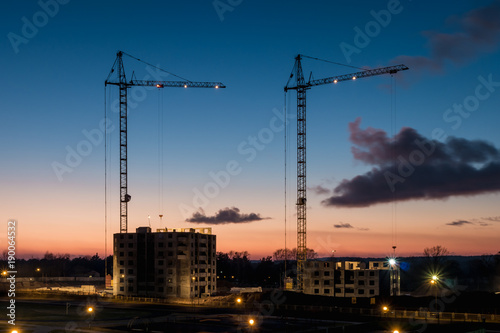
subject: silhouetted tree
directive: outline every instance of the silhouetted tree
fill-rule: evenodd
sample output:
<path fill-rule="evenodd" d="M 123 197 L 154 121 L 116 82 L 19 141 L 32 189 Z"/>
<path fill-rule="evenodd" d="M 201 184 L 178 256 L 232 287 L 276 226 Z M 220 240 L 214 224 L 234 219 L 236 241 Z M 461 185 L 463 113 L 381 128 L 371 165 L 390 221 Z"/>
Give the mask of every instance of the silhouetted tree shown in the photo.
<path fill-rule="evenodd" d="M 449 252 L 447 248 L 439 245 L 428 248 L 425 248 L 423 252 L 426 259 L 426 268 L 428 272 L 437 273 L 443 271 L 445 267 L 445 264 L 449 255 Z"/>
<path fill-rule="evenodd" d="M 284 260 L 285 258 L 285 249 L 278 249 L 273 252 L 273 259 L 276 260 Z M 288 249 L 286 249 L 286 254 L 287 260 L 296 260 L 297 254 L 297 250 L 298 249 L 294 248 L 292 250 Z M 317 258 L 318 254 L 312 249 L 307 248 L 306 251 L 306 255 L 307 259 L 313 259 Z"/>

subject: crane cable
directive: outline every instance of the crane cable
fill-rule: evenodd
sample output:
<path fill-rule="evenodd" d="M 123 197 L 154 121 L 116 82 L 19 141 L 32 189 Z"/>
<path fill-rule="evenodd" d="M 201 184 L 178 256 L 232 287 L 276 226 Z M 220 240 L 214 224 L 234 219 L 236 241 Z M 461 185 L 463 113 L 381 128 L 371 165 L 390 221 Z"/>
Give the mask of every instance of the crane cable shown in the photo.
<path fill-rule="evenodd" d="M 107 276 L 107 126 L 106 121 L 107 123 L 107 102 L 106 95 L 107 91 L 107 87 L 105 84 L 104 91 L 104 118 L 105 122 L 104 131 L 104 171 L 104 207 L 104 239 L 105 237 L 104 246 L 104 251 L 105 273 L 105 280 Z M 106 282 L 105 287 L 106 289 Z"/>
<path fill-rule="evenodd" d="M 391 75 L 390 99 L 391 99 L 390 107 L 391 127 L 391 136 L 394 140 L 396 133 L 396 84 L 395 80 L 394 75 Z M 396 192 L 395 188 L 392 194 L 392 210 L 391 214 L 392 224 L 392 244 L 394 251 L 397 245 L 397 213 Z M 392 146 L 392 154 L 394 169 L 393 171 L 396 175 L 396 148 L 394 144 Z"/>
<path fill-rule="evenodd" d="M 105 238 L 104 242 L 105 272 L 105 278 L 108 274 L 108 268 L 107 261 L 108 257 L 107 253 L 108 249 L 108 222 L 109 200 L 110 194 L 108 190 L 110 188 L 111 178 L 107 175 L 110 173 L 111 163 L 108 162 L 111 160 L 111 151 L 112 147 L 111 142 L 111 137 L 108 132 L 109 120 L 108 113 L 110 108 L 111 102 L 111 89 L 108 89 L 106 84 L 104 90 L 104 207 L 104 234 Z"/>
<path fill-rule="evenodd" d="M 284 236 L 285 240 L 284 247 L 284 278 L 288 277 L 287 276 L 287 105 L 286 100 L 287 96 L 287 92 L 285 90 L 284 95 L 284 210 L 285 214 L 284 218 L 285 230 Z M 286 288 L 286 285 L 283 286 Z"/>
<path fill-rule="evenodd" d="M 305 55 L 302 54 L 301 56 L 305 58 L 307 58 L 311 59 L 325 62 L 330 63 L 341 66 L 357 69 L 362 70 L 366 70 L 366 68 L 363 68 L 350 65 L 340 63 L 331 61 L 318 58 Z"/>
<path fill-rule="evenodd" d="M 159 212 L 160 224 L 162 224 L 163 210 L 163 203 L 164 181 L 164 170 L 163 147 L 163 92 L 162 94 L 163 89 L 158 89 L 158 171 L 159 185 L 158 189 L 159 199 Z"/>
<path fill-rule="evenodd" d="M 189 80 L 177 75 L 163 69 L 149 63 L 133 56 L 127 53 L 122 51 L 123 54 L 128 56 L 128 57 L 132 58 L 149 66 L 164 72 L 183 80 L 188 82 L 192 82 L 193 81 Z"/>

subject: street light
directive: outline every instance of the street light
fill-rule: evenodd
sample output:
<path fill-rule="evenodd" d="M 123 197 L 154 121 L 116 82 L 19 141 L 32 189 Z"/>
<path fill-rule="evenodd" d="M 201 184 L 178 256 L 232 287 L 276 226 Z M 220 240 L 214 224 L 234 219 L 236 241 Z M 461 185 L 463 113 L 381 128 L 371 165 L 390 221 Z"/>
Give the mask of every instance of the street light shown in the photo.
<path fill-rule="evenodd" d="M 236 301 L 239 305 L 242 301 L 242 299 L 241 298 L 237 298 Z"/>
<path fill-rule="evenodd" d="M 3 270 L 5 271 L 2 271 L 1 275 L 4 276 L 8 275 L 7 274 L 7 271 Z"/>
<path fill-rule="evenodd" d="M 255 320 L 251 318 L 251 320 L 250 318 L 248 322 L 250 326 L 253 326 L 255 324 Z"/>
<path fill-rule="evenodd" d="M 384 317 L 388 316 L 389 311 L 389 307 L 384 305 L 383 307 L 382 305 L 381 311 L 382 309 L 381 313 L 381 316 Z"/>
<path fill-rule="evenodd" d="M 439 321 L 439 317 L 437 301 L 437 293 L 439 277 L 436 275 L 432 275 L 432 277 L 430 281 L 431 285 L 434 285 L 435 287 L 435 300 L 436 314 L 438 318 L 438 323 Z"/>

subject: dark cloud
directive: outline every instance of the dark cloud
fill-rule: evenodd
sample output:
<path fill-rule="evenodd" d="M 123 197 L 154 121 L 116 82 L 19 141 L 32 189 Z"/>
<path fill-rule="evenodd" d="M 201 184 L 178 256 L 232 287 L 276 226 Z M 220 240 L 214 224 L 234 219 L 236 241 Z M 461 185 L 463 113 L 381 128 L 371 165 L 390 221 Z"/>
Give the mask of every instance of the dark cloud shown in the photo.
<path fill-rule="evenodd" d="M 446 225 L 453 226 L 460 226 L 458 227 L 463 226 L 468 224 L 471 225 L 469 224 L 474 224 L 474 223 L 469 221 L 463 220 L 457 220 L 459 221 L 455 221 L 448 223 L 446 223 Z"/>
<path fill-rule="evenodd" d="M 341 228 L 348 229 L 352 229 L 355 227 L 350 224 L 351 223 L 345 223 L 341 222 L 338 224 L 334 224 L 334 228 L 341 229 Z M 356 228 L 357 230 L 362 231 L 368 231 L 371 229 L 367 228 Z"/>
<path fill-rule="evenodd" d="M 322 195 L 329 194 L 331 191 L 328 189 L 320 185 L 319 185 L 312 187 L 308 187 L 308 191 L 309 190 L 313 192 L 318 195 Z"/>
<path fill-rule="evenodd" d="M 245 223 L 263 220 L 269 218 L 263 218 L 258 214 L 253 213 L 247 214 L 241 214 L 239 208 L 233 207 L 231 208 L 225 208 L 220 210 L 213 216 L 206 216 L 203 211 L 194 213 L 192 217 L 186 220 L 186 222 L 198 223 L 213 224 L 218 224 L 241 223 Z"/>
<path fill-rule="evenodd" d="M 334 228 L 355 228 L 349 223 L 342 223 L 342 222 L 338 224 L 334 224 Z"/>
<path fill-rule="evenodd" d="M 333 196 L 323 201 L 324 206 L 364 207 L 379 203 L 420 199 L 443 199 L 453 196 L 475 195 L 483 193 L 500 191 L 500 150 L 485 141 L 464 139 L 451 137 L 445 143 L 425 138 L 412 128 L 402 128 L 400 132 L 390 139 L 383 130 L 371 128 L 360 129 L 361 118 L 357 118 L 354 122 L 349 124 L 350 139 L 354 145 L 352 152 L 355 159 L 373 166 L 371 171 L 348 180 L 344 179 L 333 191 Z"/>
<path fill-rule="evenodd" d="M 493 217 L 483 217 L 480 219 L 493 222 L 500 222 L 500 216 L 495 216 Z"/>
<path fill-rule="evenodd" d="M 483 52 L 490 52 L 496 49 L 500 41 L 500 0 L 495 0 L 486 6 L 469 11 L 461 17 L 449 17 L 448 24 L 453 32 L 447 33 L 432 31 L 426 31 L 422 34 L 427 38 L 430 55 L 428 57 L 420 56 L 410 56 L 404 55 L 393 59 L 393 63 L 403 63 L 413 70 L 414 73 L 418 73 L 423 70 L 427 70 L 431 72 L 438 72 L 442 71 L 447 61 L 457 64 L 462 64 L 476 57 Z"/>

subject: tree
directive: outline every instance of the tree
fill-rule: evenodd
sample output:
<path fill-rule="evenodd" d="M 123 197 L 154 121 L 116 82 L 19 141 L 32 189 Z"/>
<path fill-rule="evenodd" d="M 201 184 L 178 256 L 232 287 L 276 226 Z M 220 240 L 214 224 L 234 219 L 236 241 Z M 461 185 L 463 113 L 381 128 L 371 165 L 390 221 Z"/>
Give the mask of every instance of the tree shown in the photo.
<path fill-rule="evenodd" d="M 274 251 L 273 255 L 273 259 L 276 260 L 284 260 L 285 258 L 285 249 L 278 249 Z M 286 254 L 287 260 L 296 260 L 297 254 L 297 250 L 298 249 L 294 248 L 292 250 L 286 249 Z M 317 253 L 312 249 L 307 248 L 306 251 L 306 258 L 309 259 L 313 259 L 317 258 Z"/>
<path fill-rule="evenodd" d="M 446 263 L 448 257 L 450 253 L 447 248 L 439 245 L 424 249 L 424 257 L 426 258 L 427 268 L 431 273 L 436 273 L 443 270 Z"/>
<path fill-rule="evenodd" d="M 440 245 L 439 245 L 429 248 L 425 248 L 424 251 L 424 255 L 425 257 L 436 258 L 440 258 L 448 256 L 450 254 L 447 248 Z"/>

